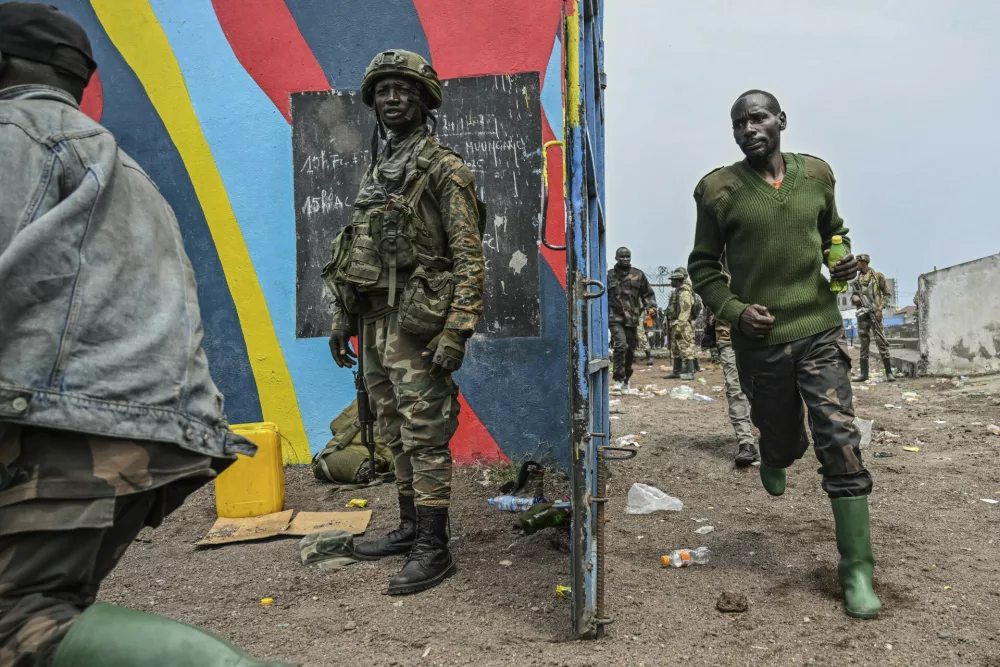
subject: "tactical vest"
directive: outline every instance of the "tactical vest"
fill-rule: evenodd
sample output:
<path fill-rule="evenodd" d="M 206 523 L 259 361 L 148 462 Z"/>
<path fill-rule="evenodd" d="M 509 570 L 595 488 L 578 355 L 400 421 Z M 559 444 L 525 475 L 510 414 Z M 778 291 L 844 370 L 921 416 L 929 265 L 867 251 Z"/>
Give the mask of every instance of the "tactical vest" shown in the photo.
<path fill-rule="evenodd" d="M 438 207 L 419 205 L 426 192 L 431 169 L 449 155 L 459 154 L 428 136 L 419 150 L 414 170 L 408 174 L 402 191 L 388 196 L 386 202 L 355 202 L 350 222 L 333 241 L 331 262 L 324 267 L 323 276 L 328 287 L 348 314 L 362 314 L 369 310 L 369 297 L 386 294 L 388 308 L 393 309 L 399 300 L 400 326 L 416 335 L 431 337 L 440 332 L 443 327 L 454 291 L 454 281 L 448 241 Z M 480 216 L 480 234 L 484 230 L 485 208 L 477 199 Z M 372 176 L 369 172 L 360 186 L 362 190 Z"/>

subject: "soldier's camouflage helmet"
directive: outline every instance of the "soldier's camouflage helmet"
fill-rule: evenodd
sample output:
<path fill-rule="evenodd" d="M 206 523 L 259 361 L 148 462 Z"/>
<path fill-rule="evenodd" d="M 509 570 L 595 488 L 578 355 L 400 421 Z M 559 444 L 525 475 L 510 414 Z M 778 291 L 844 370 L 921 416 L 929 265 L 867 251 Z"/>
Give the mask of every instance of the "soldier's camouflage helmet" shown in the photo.
<path fill-rule="evenodd" d="M 866 263 L 870 263 L 870 256 L 867 254 L 858 254 L 856 257 L 857 261 L 862 261 Z"/>
<path fill-rule="evenodd" d="M 679 267 L 670 274 L 670 280 L 684 280 L 688 278 L 688 273 L 686 269 L 682 267 Z"/>
<path fill-rule="evenodd" d="M 386 76 L 401 76 L 423 84 L 430 97 L 427 106 L 432 110 L 440 107 L 443 99 L 442 87 L 436 72 L 427 60 L 418 54 L 400 49 L 393 49 L 377 54 L 366 70 L 363 78 L 361 90 L 363 103 L 370 107 L 374 106 L 374 88 L 377 81 Z"/>

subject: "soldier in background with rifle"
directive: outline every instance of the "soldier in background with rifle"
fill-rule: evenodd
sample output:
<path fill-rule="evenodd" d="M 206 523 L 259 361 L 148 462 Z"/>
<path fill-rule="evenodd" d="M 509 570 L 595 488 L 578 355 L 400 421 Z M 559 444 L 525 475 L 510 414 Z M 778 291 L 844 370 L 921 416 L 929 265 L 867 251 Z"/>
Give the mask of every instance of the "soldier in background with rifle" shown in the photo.
<path fill-rule="evenodd" d="M 866 382 L 869 378 L 869 362 L 872 331 L 875 333 L 876 345 L 885 370 L 886 381 L 891 382 L 895 381 L 892 369 L 889 347 L 882 328 L 883 310 L 890 295 L 884 275 L 870 268 L 870 255 L 860 253 L 857 258 L 860 275 L 851 283 L 852 291 L 851 300 L 857 311 L 860 351 L 860 375 L 852 378 L 852 382 Z"/>

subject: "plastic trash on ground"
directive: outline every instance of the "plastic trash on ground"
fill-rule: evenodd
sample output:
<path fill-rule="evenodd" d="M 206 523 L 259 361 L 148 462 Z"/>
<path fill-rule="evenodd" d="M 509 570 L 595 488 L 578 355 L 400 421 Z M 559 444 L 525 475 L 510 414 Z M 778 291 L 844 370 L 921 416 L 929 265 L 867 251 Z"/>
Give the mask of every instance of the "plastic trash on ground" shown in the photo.
<path fill-rule="evenodd" d="M 695 392 L 689 385 L 681 385 L 671 390 L 670 395 L 671 398 L 682 400 L 689 400 Z"/>
<path fill-rule="evenodd" d="M 1000 436 L 1000 426 L 994 424 L 990 424 L 987 428 L 988 428 L 988 431 L 995 435 Z"/>
<path fill-rule="evenodd" d="M 346 505 L 346 507 L 351 508 L 363 508 L 367 507 L 368 503 L 368 499 L 360 499 L 356 498 L 350 500 Z"/>
<path fill-rule="evenodd" d="M 655 487 L 639 483 L 635 483 L 629 490 L 626 510 L 627 514 L 648 514 L 658 511 L 680 511 L 684 508 L 682 501 L 667 494 Z"/>
<path fill-rule="evenodd" d="M 694 532 L 699 535 L 706 535 L 711 533 L 715 530 L 714 526 L 709 525 L 705 525 L 698 528 Z"/>
<path fill-rule="evenodd" d="M 705 395 L 696 393 L 691 396 L 692 400 L 703 402 L 714 402 L 715 399 Z"/>
<path fill-rule="evenodd" d="M 854 421 L 855 424 L 861 433 L 861 438 L 860 447 L 864 448 L 870 444 L 872 437 L 873 420 L 869 420 L 856 417 Z"/>
<path fill-rule="evenodd" d="M 695 549 L 679 549 L 672 552 L 668 555 L 661 556 L 661 566 L 671 566 L 678 568 L 688 567 L 693 564 L 708 564 L 710 555 L 710 550 L 706 547 L 700 547 Z"/>
<path fill-rule="evenodd" d="M 639 439 L 637 435 L 631 434 L 627 435 L 621 436 L 614 441 L 617 447 L 625 446 L 636 445 Z"/>

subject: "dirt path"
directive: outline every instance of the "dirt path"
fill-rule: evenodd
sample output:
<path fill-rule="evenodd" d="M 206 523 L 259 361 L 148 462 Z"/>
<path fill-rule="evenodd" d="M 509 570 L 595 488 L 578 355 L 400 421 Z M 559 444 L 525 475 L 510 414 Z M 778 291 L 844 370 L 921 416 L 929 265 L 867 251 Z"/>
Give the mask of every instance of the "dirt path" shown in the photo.
<path fill-rule="evenodd" d="M 102 591 L 102 599 L 204 625 L 260 656 L 305 665 L 677 665 L 715 667 L 722 665 L 971 665 L 1000 667 L 1000 583 L 996 568 L 999 508 L 980 499 L 1000 499 L 1000 439 L 988 433 L 986 424 L 1000 422 L 1000 379 L 974 380 L 960 388 L 926 379 L 885 384 L 855 394 L 859 415 L 875 421 L 875 438 L 865 454 L 876 483 L 872 504 L 877 589 L 886 607 L 879 621 L 854 621 L 843 616 L 836 577 L 832 518 L 811 451 L 790 470 L 788 491 L 783 498 L 768 497 L 753 470 L 736 471 L 730 462 L 736 450 L 723 399 L 710 388 L 723 383 L 719 370 L 708 370 L 701 390 L 720 399 L 712 403 L 624 397 L 622 417 L 612 423 L 616 435 L 645 431 L 637 459 L 613 468 L 608 551 L 608 609 L 616 620 L 603 641 L 569 641 L 569 602 L 555 596 L 555 585 L 570 583 L 566 543 L 544 533 L 520 540 L 511 533 L 509 517 L 485 507 L 491 490 L 478 484 L 469 468 L 457 474 L 453 530 L 460 573 L 433 591 L 402 599 L 380 594 L 399 560 L 327 572 L 300 567 L 293 539 L 198 550 L 191 546 L 215 520 L 211 489 L 201 491 L 157 531 L 148 531 L 133 545 Z M 636 481 L 655 485 L 685 502 L 681 513 L 632 516 L 624 514 L 626 490 Z M 347 500 L 324 501 L 325 490 L 302 468 L 288 470 L 288 507 L 304 510 L 336 509 Z M 659 557 L 675 547 L 709 545 L 711 564 L 682 570 L 660 568 Z M 368 533 L 377 536 L 390 528 L 396 508 L 391 487 L 356 495 L 370 498 L 376 514 Z M 748 613 L 723 615 L 714 609 L 716 598 L 725 591 L 745 594 L 751 603 Z M 674 387 L 658 370 L 638 372 L 635 383 Z M 919 401 L 904 405 L 900 391 L 919 391 Z M 693 530 L 709 523 L 716 531 L 701 538 Z M 259 599 L 273 596 L 273 607 L 260 607 Z M 890 458 L 872 458 L 872 451 L 893 452 Z M 903 451 L 902 446 L 920 446 L 917 453 Z"/>

